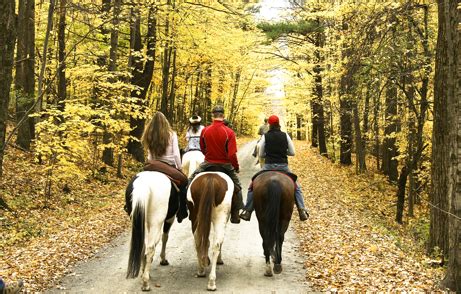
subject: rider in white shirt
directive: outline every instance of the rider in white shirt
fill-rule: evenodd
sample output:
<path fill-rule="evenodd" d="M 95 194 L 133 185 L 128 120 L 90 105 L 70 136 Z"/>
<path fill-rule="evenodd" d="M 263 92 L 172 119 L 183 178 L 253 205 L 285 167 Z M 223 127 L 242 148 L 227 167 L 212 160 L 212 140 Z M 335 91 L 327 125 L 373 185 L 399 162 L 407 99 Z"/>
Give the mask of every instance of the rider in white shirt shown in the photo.
<path fill-rule="evenodd" d="M 186 139 L 188 142 L 186 149 L 185 147 L 185 152 L 191 151 L 194 150 L 201 150 L 200 147 L 200 136 L 201 132 L 204 128 L 204 126 L 200 124 L 201 120 L 201 116 L 194 115 L 189 119 L 190 125 L 190 126 L 186 134 Z"/>

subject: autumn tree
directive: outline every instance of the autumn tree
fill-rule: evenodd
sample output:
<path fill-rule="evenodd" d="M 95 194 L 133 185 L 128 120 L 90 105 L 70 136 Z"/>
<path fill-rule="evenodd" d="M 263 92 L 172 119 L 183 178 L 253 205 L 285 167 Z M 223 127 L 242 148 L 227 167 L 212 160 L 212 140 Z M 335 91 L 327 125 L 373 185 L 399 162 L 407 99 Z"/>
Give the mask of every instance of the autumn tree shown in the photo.
<path fill-rule="evenodd" d="M 438 6 L 439 26 L 437 44 L 435 79 L 434 115 L 432 182 L 433 186 L 431 200 L 432 204 L 431 215 L 430 247 L 438 246 L 444 253 L 449 255 L 449 263 L 444 285 L 457 292 L 461 291 L 461 223 L 461 203 L 460 178 L 461 172 L 459 164 L 460 146 L 459 138 L 461 127 L 459 105 L 461 105 L 461 54 L 459 50 L 461 43 L 459 28 L 460 18 L 459 6 L 460 2 L 456 0 L 438 0 Z"/>
<path fill-rule="evenodd" d="M 21 121 L 23 117 L 28 115 L 27 112 L 33 105 L 35 101 L 35 0 L 19 0 L 17 31 L 16 70 L 15 78 L 16 110 L 16 121 Z M 34 137 L 34 118 L 28 117 L 19 127 L 16 141 L 19 146 L 29 151 L 31 141 Z"/>
<path fill-rule="evenodd" d="M 12 78 L 12 70 L 14 62 L 14 51 L 16 36 L 16 24 L 15 1 L 6 0 L 0 3 L 0 11 L 4 11 L 0 17 L 0 94 L 0 177 L 3 172 L 3 159 L 5 147 L 5 139 L 8 116 L 8 112 L 10 96 L 10 90 Z"/>

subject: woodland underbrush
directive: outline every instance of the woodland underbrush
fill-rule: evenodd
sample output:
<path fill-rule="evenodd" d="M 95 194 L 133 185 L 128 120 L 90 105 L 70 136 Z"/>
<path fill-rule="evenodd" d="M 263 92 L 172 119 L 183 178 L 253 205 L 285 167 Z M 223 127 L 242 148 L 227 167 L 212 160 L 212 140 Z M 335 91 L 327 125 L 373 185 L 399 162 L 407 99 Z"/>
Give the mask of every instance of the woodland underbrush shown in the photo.
<path fill-rule="evenodd" d="M 72 265 L 91 256 L 101 247 L 128 227 L 129 219 L 123 209 L 124 201 L 124 189 L 130 177 L 139 169 L 139 165 L 126 161 L 122 179 L 117 177 L 115 168 L 107 168 L 102 172 L 91 178 L 75 178 L 65 182 L 56 182 L 50 187 L 52 191 L 47 191 L 47 178 L 41 165 L 37 163 L 34 154 L 9 147 L 4 160 L 4 172 L 0 180 L 0 195 L 9 207 L 0 209 L 0 226 L 2 234 L 0 241 L 0 275 L 6 283 L 20 279 L 25 281 L 25 288 L 29 291 L 40 291 L 50 286 L 69 270 Z"/>

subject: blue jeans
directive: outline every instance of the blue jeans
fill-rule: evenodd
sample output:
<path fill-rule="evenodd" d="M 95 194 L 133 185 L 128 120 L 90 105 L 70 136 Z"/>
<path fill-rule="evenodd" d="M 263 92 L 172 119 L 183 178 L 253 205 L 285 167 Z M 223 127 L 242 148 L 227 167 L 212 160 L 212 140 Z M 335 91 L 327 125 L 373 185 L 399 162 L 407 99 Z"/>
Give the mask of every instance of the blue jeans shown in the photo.
<path fill-rule="evenodd" d="M 302 192 L 300 186 L 298 182 L 296 182 L 295 195 L 295 199 L 296 205 L 298 208 L 305 209 L 305 206 Z M 287 172 L 291 172 L 288 167 L 288 164 L 276 163 L 272 163 L 274 164 L 264 164 L 262 170 L 279 170 Z M 253 203 L 253 190 L 249 188 L 247 193 L 247 197 L 246 202 L 244 209 L 247 211 L 251 212 L 254 210 Z"/>

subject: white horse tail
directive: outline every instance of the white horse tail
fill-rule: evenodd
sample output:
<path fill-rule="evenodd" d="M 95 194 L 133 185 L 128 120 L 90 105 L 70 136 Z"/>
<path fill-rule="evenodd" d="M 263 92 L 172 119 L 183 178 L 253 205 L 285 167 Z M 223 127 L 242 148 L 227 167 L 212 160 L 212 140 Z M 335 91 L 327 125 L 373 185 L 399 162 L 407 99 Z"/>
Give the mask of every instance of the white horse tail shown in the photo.
<path fill-rule="evenodd" d="M 136 185 L 136 179 L 131 186 L 130 184 L 127 189 L 127 194 L 131 188 L 132 202 L 132 211 L 131 215 L 132 223 L 132 229 L 130 250 L 129 257 L 127 274 L 126 278 L 134 278 L 138 276 L 141 266 L 141 261 L 145 251 L 145 222 L 147 199 L 150 193 L 149 188 L 144 185 Z"/>

